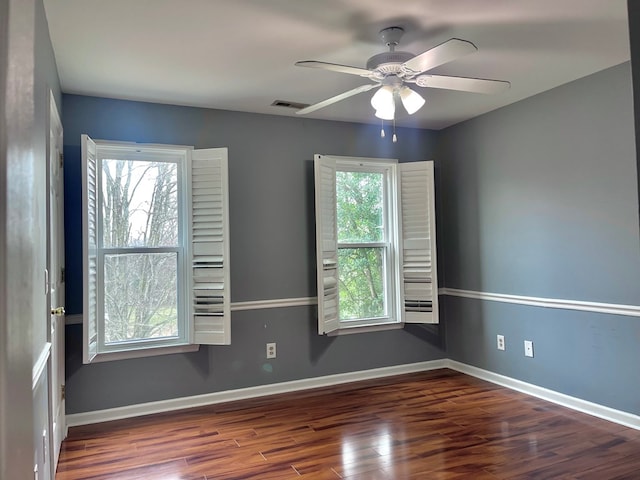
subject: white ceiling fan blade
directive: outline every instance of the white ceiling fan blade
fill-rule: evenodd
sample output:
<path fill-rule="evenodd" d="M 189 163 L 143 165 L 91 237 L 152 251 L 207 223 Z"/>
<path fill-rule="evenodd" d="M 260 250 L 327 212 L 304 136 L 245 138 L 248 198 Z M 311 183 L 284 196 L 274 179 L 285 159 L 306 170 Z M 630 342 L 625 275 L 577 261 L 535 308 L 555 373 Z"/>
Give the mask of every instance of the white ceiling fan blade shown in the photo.
<path fill-rule="evenodd" d="M 459 58 L 463 56 L 477 51 L 477 47 L 469 41 L 453 38 L 445 42 L 428 50 L 421 54 L 409 60 L 402 65 L 402 69 L 408 73 L 412 73 L 417 74 L 431 69 Z"/>
<path fill-rule="evenodd" d="M 445 89 L 486 94 L 496 94 L 508 90 L 511 86 L 510 82 L 497 80 L 449 76 L 424 74 L 417 77 L 415 80 L 416 85 L 423 87 Z"/>
<path fill-rule="evenodd" d="M 379 87 L 379 84 L 367 84 L 335 96 L 302 109 L 297 111 L 296 114 L 302 115 L 307 114 L 335 103 L 360 93 L 368 91 L 374 88 Z"/>
<path fill-rule="evenodd" d="M 324 62 L 318 61 L 314 61 L 311 60 L 307 61 L 299 61 L 295 63 L 296 66 L 316 68 L 355 75 L 363 76 L 365 77 L 369 76 L 372 72 L 366 69 L 350 66 L 343 65 Z"/>

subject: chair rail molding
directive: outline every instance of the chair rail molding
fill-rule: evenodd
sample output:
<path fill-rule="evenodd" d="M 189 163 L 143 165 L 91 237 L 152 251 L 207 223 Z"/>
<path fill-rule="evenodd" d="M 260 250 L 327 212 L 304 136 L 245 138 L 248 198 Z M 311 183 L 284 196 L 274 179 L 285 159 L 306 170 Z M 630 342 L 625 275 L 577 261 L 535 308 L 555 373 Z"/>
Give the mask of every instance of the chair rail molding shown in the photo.
<path fill-rule="evenodd" d="M 640 306 L 632 305 L 604 303 L 575 300 L 561 299 L 505 294 L 449 288 L 441 288 L 438 293 L 442 295 L 483 300 L 498 302 L 559 309 L 584 311 L 589 312 L 628 316 L 640 317 Z"/>

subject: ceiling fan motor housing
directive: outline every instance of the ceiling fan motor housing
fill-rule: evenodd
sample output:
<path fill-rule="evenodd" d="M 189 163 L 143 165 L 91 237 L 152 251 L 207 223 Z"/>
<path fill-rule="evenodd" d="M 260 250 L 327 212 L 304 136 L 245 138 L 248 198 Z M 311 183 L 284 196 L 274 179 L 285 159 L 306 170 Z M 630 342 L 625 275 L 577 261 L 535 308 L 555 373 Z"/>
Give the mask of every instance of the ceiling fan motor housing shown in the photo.
<path fill-rule="evenodd" d="M 386 75 L 389 74 L 397 74 L 401 72 L 401 65 L 415 56 L 415 55 L 409 52 L 397 51 L 392 51 L 388 52 L 384 52 L 373 56 L 367 61 L 366 68 L 369 70 L 375 70 Z"/>

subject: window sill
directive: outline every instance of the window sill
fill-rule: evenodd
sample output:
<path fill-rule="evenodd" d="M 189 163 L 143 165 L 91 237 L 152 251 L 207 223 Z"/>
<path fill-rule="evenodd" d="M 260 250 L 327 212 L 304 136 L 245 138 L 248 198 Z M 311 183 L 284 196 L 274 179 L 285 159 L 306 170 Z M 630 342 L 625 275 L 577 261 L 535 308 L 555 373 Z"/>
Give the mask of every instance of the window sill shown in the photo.
<path fill-rule="evenodd" d="M 144 348 L 134 350 L 98 353 L 91 363 L 121 360 L 127 359 L 140 358 L 163 355 L 182 353 L 194 352 L 199 350 L 200 346 L 199 344 L 187 344 L 183 345 L 177 345 L 156 347 Z"/>
<path fill-rule="evenodd" d="M 404 323 L 391 323 L 387 324 L 371 325 L 348 327 L 342 328 L 337 330 L 333 332 L 328 333 L 327 336 L 335 336 L 351 334 L 366 333 L 379 331 L 383 331 L 401 329 L 404 327 Z"/>

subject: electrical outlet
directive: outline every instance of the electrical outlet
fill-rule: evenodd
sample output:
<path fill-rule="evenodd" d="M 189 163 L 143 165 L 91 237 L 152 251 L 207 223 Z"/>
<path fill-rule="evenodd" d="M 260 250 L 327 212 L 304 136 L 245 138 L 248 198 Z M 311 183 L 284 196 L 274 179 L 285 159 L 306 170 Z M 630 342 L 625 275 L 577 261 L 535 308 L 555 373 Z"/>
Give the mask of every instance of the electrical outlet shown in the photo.
<path fill-rule="evenodd" d="M 524 346 L 525 356 L 528 357 L 534 357 L 533 342 L 529 340 L 525 340 L 524 342 Z"/>
<path fill-rule="evenodd" d="M 276 343 L 267 343 L 266 346 L 266 355 L 267 359 L 276 358 Z"/>
<path fill-rule="evenodd" d="M 497 349 L 500 350 L 505 350 L 505 339 L 504 335 L 497 335 Z"/>

